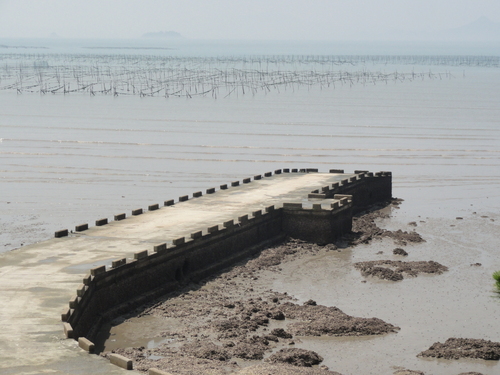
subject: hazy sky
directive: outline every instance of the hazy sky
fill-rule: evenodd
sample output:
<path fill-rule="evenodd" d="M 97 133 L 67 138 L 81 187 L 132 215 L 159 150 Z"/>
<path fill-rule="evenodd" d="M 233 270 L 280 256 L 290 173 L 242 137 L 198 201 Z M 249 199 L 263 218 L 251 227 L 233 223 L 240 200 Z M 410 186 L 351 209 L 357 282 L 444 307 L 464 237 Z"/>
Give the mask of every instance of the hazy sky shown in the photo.
<path fill-rule="evenodd" d="M 174 30 L 191 39 L 337 40 L 354 38 L 359 39 L 369 38 L 377 33 L 397 30 L 406 31 L 438 30 L 458 27 L 471 22 L 482 16 L 487 16 L 491 21 L 500 22 L 500 0 L 0 0 L 0 37 L 48 37 L 52 32 L 61 37 L 76 38 L 136 38 L 147 32 Z"/>

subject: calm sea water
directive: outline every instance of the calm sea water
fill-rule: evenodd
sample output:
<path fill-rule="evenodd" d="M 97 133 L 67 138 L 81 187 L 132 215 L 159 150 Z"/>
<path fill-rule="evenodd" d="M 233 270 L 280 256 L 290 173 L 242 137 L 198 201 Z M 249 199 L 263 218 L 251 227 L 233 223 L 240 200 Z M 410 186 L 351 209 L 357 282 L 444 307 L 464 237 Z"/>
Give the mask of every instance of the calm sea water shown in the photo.
<path fill-rule="evenodd" d="M 356 169 L 393 171 L 393 195 L 406 199 L 394 222 L 384 223 L 389 227 L 416 220 L 434 223 L 424 231 L 429 242 L 420 256 L 427 259 L 435 253 L 434 245 L 444 250 L 435 259 L 457 268 L 452 277 L 445 278 L 444 293 L 436 293 L 427 301 L 409 299 L 406 305 L 438 303 L 448 296 L 454 309 L 464 306 L 456 302 L 457 285 L 461 286 L 470 303 L 465 304 L 467 319 L 474 320 L 474 306 L 492 314 L 481 314 L 481 326 L 471 325 L 464 334 L 499 340 L 492 318 L 498 309 L 498 300 L 494 300 L 488 283 L 493 271 L 500 268 L 495 240 L 500 234 L 500 69 L 495 67 L 386 65 L 369 68 L 391 71 L 444 73 L 422 80 L 370 84 L 338 85 L 329 88 L 307 87 L 215 99 L 211 97 L 181 98 L 163 97 L 18 94 L 0 90 L 0 252 L 52 237 L 54 231 L 132 210 L 239 179 L 282 168 L 318 168 L 326 173 L 330 168 L 340 168 L 350 172 Z M 375 303 L 382 298 L 372 287 L 372 309 L 368 314 L 358 302 L 367 291 L 355 291 L 349 296 L 339 292 L 323 299 L 328 304 L 343 303 L 345 312 L 365 316 L 376 316 L 405 327 L 396 339 L 385 339 L 381 353 L 389 358 L 392 346 L 401 346 L 400 340 L 418 340 L 415 349 L 431 344 L 440 335 L 412 335 L 411 322 L 399 321 L 390 305 Z M 276 282 L 275 289 L 285 289 L 288 284 L 299 297 L 307 298 L 309 274 L 305 277 Z M 457 216 L 466 217 L 487 218 L 487 225 L 479 219 L 469 221 L 461 230 L 454 227 Z M 400 295 L 411 291 L 402 287 L 388 297 L 389 304 L 396 304 Z M 472 261 L 482 262 L 481 276 L 470 276 Z M 364 341 L 365 360 L 373 360 L 372 341 Z M 326 281 L 350 285 L 354 274 Z M 246 48 L 247 53 L 264 53 L 270 46 L 256 46 Z M 346 340 L 344 349 L 359 352 L 358 343 Z M 338 371 L 349 367 L 349 361 L 331 361 Z M 437 332 L 439 326 L 421 318 L 421 324 Z M 413 353 L 402 364 L 419 365 Z M 452 326 L 440 333 L 449 338 L 457 328 Z M 451 311 L 441 308 L 435 315 L 444 319 Z M 463 284 L 454 284 L 462 275 L 468 275 Z M 496 369 L 477 367 L 487 375 Z M 447 365 L 440 363 L 440 373 L 447 373 Z M 425 288 L 432 288 L 433 282 L 425 278 Z M 356 369 L 357 373 L 371 373 L 365 369 Z M 494 53 L 495 47 L 480 51 Z M 359 254 L 352 259 L 370 258 Z"/>

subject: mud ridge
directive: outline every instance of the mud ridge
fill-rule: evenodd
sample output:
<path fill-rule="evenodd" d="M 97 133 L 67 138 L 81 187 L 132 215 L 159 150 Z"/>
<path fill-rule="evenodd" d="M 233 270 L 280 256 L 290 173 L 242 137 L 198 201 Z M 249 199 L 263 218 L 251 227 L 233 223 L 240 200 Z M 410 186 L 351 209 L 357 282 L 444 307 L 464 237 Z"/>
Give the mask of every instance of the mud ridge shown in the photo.
<path fill-rule="evenodd" d="M 426 241 L 415 231 L 408 232 L 400 230 L 392 231 L 380 228 L 375 221 L 379 219 L 389 218 L 391 216 L 382 209 L 388 204 L 394 208 L 399 208 L 399 206 L 403 200 L 395 198 L 391 201 L 386 203 L 373 206 L 370 210 L 354 217 L 353 220 L 352 233 L 345 237 L 351 245 L 365 244 L 370 242 L 375 239 L 390 238 L 399 246 L 404 246 L 410 243 L 420 243 Z"/>
<path fill-rule="evenodd" d="M 435 342 L 429 349 L 418 354 L 419 357 L 429 357 L 449 359 L 471 358 L 489 360 L 500 360 L 500 343 L 481 339 L 455 338 L 448 338 L 445 343 Z"/>
<path fill-rule="evenodd" d="M 403 280 L 405 276 L 408 277 L 417 277 L 420 273 L 435 274 L 441 274 L 449 269 L 445 266 L 435 261 L 403 261 L 381 260 L 371 261 L 358 262 L 354 264 L 355 268 L 361 271 L 361 274 L 365 277 L 371 276 L 386 280 L 397 281 Z"/>
<path fill-rule="evenodd" d="M 313 365 L 317 365 L 323 361 L 323 358 L 313 351 L 303 349 L 295 348 L 285 348 L 287 349 L 282 349 L 270 356 L 266 361 L 273 363 L 286 363 L 291 364 L 295 366 L 306 367 L 312 367 Z"/>

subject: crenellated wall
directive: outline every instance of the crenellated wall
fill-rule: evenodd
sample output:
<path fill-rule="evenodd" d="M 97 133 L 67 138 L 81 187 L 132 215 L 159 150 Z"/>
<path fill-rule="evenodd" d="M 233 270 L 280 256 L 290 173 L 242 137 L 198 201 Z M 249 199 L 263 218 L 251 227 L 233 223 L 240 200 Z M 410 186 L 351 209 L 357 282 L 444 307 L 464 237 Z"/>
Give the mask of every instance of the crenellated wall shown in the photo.
<path fill-rule="evenodd" d="M 134 254 L 134 259 L 130 260 L 125 258 L 113 261 L 112 267 L 108 269 L 104 266 L 92 269 L 78 289 L 77 294 L 70 302 L 68 311 L 63 314 L 62 319 L 71 326 L 69 335 L 76 339 L 83 336 L 92 340 L 101 320 L 110 319 L 133 308 L 153 298 L 174 290 L 185 280 L 198 281 L 246 257 L 253 255 L 263 248 L 282 241 L 286 235 L 282 230 L 282 210 L 270 206 L 264 211 L 255 211 L 250 218 L 248 215 L 241 216 L 236 223 L 233 220 L 207 228 L 207 231 L 194 232 L 188 237 L 174 239 L 172 246 L 165 243 L 156 245 L 151 251 L 145 250 Z"/>
<path fill-rule="evenodd" d="M 288 236 L 310 242 L 321 244 L 325 244 L 332 243 L 341 236 L 350 232 L 352 228 L 352 196 L 348 195 L 335 196 L 335 200 L 327 200 L 326 203 L 317 203 L 313 204 L 312 209 L 304 209 L 302 203 L 283 203 L 283 213 L 282 226 L 283 230 Z"/>
<path fill-rule="evenodd" d="M 336 182 L 329 186 L 323 186 L 313 191 L 307 196 L 311 199 L 324 199 L 333 198 L 337 195 L 353 195 L 353 214 L 359 213 L 375 203 L 388 200 L 392 198 L 392 172 L 380 172 L 374 173 L 366 171 L 361 171 L 357 170 L 353 172 L 357 175 L 343 179 L 339 182 Z M 343 170 L 332 169 L 329 173 L 344 173 Z"/>
<path fill-rule="evenodd" d="M 371 204 L 392 198 L 392 177 L 390 172 L 371 173 L 366 171 L 355 171 L 355 175 L 315 190 L 299 202 L 284 202 L 282 207 L 269 206 L 264 210 L 259 210 L 222 223 L 217 223 L 207 228 L 202 228 L 186 237 L 174 238 L 171 243 L 160 243 L 149 249 L 135 253 L 133 259 L 116 259 L 110 268 L 103 266 L 92 269 L 84 279 L 76 294 L 69 303 L 69 308 L 61 315 L 66 336 L 79 340 L 80 346 L 90 352 L 95 349 L 92 343 L 102 323 L 109 320 L 161 295 L 178 289 L 182 283 L 189 281 L 199 281 L 245 258 L 256 254 L 264 248 L 281 242 L 288 236 L 322 244 L 330 243 L 351 230 L 352 214 L 362 210 Z M 278 169 L 273 174 L 292 173 L 315 173 L 318 169 Z M 234 181 L 229 185 L 220 185 L 220 191 L 241 185 L 239 181 Z M 272 171 L 253 177 L 254 181 L 273 176 Z M 88 224 L 81 224 L 74 229 L 78 232 L 88 230 Z M 108 224 L 108 219 L 96 220 L 96 227 Z M 115 221 L 126 220 L 126 213 L 115 215 Z M 55 237 L 68 236 L 68 230 L 57 231 Z M 158 204 L 148 206 L 148 212 L 160 209 Z M 179 197 L 179 203 L 190 200 L 188 195 Z M 133 216 L 143 214 L 142 208 L 132 211 Z M 176 204 L 174 200 L 164 201 L 164 207 Z M 206 194 L 216 194 L 216 188 L 206 189 Z M 202 192 L 194 192 L 192 199 L 202 197 Z M 242 184 L 249 184 L 252 179 L 243 179 Z M 330 173 L 343 173 L 343 170 L 330 170 Z"/>

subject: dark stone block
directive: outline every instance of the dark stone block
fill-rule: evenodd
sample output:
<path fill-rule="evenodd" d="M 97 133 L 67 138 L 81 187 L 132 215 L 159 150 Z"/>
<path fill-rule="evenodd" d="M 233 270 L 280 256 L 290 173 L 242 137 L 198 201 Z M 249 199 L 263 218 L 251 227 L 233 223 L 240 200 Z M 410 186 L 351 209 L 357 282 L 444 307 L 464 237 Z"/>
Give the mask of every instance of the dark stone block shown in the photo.
<path fill-rule="evenodd" d="M 198 231 L 196 232 L 190 234 L 192 235 L 190 235 L 192 239 L 194 239 L 201 238 L 202 236 L 202 231 Z"/>
<path fill-rule="evenodd" d="M 82 224 L 75 226 L 75 231 L 78 232 L 84 231 L 89 229 L 88 224 Z"/>
<path fill-rule="evenodd" d="M 146 250 L 141 251 L 136 253 L 134 253 L 134 259 L 139 260 L 147 258 L 148 254 L 148 251 Z"/>
<path fill-rule="evenodd" d="M 126 264 L 126 258 L 121 258 L 123 259 L 116 260 L 112 262 L 112 268 L 117 268 L 125 264 Z"/>
<path fill-rule="evenodd" d="M 120 221 L 125 219 L 126 218 L 126 214 L 124 213 L 120 213 L 122 214 L 118 214 L 114 216 L 114 220 L 116 221 Z"/>
<path fill-rule="evenodd" d="M 160 243 L 162 244 L 155 245 L 154 248 L 154 252 L 160 253 L 166 251 L 167 249 L 167 244 L 165 243 Z"/>
<path fill-rule="evenodd" d="M 185 243 L 185 237 L 181 237 L 173 240 L 173 244 L 176 246 L 181 245 Z"/>
<path fill-rule="evenodd" d="M 103 219 L 96 220 L 95 225 L 98 226 L 102 226 L 108 224 L 108 219 L 106 218 L 101 218 Z"/>
<path fill-rule="evenodd" d="M 63 237 L 68 236 L 69 233 L 67 229 L 63 229 L 65 230 L 60 230 L 55 232 L 55 238 L 59 238 Z"/>

